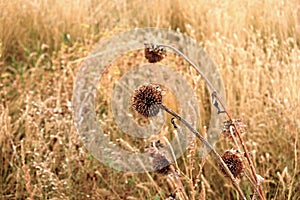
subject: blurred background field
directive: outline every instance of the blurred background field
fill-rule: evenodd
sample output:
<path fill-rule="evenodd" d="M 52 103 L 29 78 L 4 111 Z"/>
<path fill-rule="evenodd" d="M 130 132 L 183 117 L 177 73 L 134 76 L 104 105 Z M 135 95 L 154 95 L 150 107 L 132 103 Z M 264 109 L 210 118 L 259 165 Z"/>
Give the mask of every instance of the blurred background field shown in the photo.
<path fill-rule="evenodd" d="M 229 1 L 179 0 L 153 1 L 137 0 L 101 0 L 74 1 L 62 0 L 33 1 L 1 0 L 0 5 L 0 128 L 0 199 L 166 199 L 171 190 L 162 177 L 155 173 L 145 174 L 122 173 L 112 170 L 96 160 L 86 151 L 73 125 L 72 110 L 72 92 L 74 80 L 82 60 L 99 41 L 119 32 L 137 27 L 162 27 L 180 31 L 197 40 L 214 61 L 221 74 L 225 85 L 228 105 L 234 116 L 242 119 L 248 124 L 247 144 L 252 153 L 259 174 L 265 178 L 264 187 L 267 199 L 300 199 L 299 137 L 300 121 L 300 19 L 300 2 L 296 0 L 282 1 L 237 0 Z M 203 169 L 198 168 L 201 158 L 196 155 L 191 159 L 189 155 L 194 155 L 200 144 L 196 144 L 179 162 L 181 169 L 187 176 L 182 179 L 191 199 L 235 199 L 236 195 L 229 181 L 216 170 L 217 165 L 212 157 L 208 157 Z M 108 110 L 107 95 L 99 105 L 102 123 L 107 123 L 112 120 Z M 222 139 L 216 145 L 220 150 L 228 144 Z M 251 192 L 249 185 L 242 185 L 243 190 Z M 198 187 L 193 187 L 197 181 Z M 203 107 L 207 106 L 204 100 Z"/>

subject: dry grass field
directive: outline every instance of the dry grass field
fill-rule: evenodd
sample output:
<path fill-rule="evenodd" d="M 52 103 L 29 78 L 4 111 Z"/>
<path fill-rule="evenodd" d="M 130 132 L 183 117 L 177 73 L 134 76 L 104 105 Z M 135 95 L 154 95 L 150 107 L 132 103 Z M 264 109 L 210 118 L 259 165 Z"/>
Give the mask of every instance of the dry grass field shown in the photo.
<path fill-rule="evenodd" d="M 136 174 L 119 172 L 111 169 L 97 160 L 86 150 L 75 129 L 73 121 L 72 104 L 73 83 L 84 59 L 98 42 L 119 32 L 137 27 L 159 27 L 179 30 L 198 41 L 216 64 L 222 76 L 226 90 L 227 104 L 234 117 L 243 119 L 247 125 L 246 144 L 251 152 L 257 172 L 266 179 L 263 184 L 266 199 L 291 200 L 300 200 L 300 144 L 299 140 L 300 122 L 300 13 L 300 2 L 296 0 L 253 0 L 213 1 L 195 0 L 186 1 L 180 0 L 153 1 L 139 0 L 89 0 L 85 1 L 57 0 L 38 1 L 0 0 L 0 7 L 0 181 L 0 199 L 156 199 L 166 199 L 173 190 L 169 178 L 153 172 Z M 212 156 L 208 156 L 204 165 L 199 165 L 203 160 L 197 153 L 197 149 L 201 148 L 201 144 L 196 142 L 178 162 L 179 168 L 183 172 L 182 181 L 190 199 L 237 199 L 237 194 L 229 180 L 218 171 L 216 161 Z M 100 109 L 99 120 L 106 124 L 112 123 L 107 94 L 100 97 L 96 108 Z M 232 144 L 221 138 L 215 146 L 220 152 Z M 247 195 L 251 194 L 251 186 L 243 181 L 241 187 Z M 116 74 L 112 69 L 111 74 L 123 75 L 124 71 L 120 68 Z M 129 57 L 130 62 L 136 62 L 135 57 Z M 207 101 L 202 101 L 202 107 L 207 107 Z M 198 128 L 203 130 L 205 119 Z M 193 74 L 187 75 L 193 81 Z M 108 127 L 110 132 L 117 129 Z M 107 86 L 112 87 L 107 80 Z"/>

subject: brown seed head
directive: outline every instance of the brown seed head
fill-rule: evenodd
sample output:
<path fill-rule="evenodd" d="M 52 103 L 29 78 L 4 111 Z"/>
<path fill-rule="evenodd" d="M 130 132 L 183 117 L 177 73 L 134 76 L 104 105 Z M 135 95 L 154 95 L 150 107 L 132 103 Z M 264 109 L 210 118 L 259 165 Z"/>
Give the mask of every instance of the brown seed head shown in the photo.
<path fill-rule="evenodd" d="M 159 107 L 162 103 L 162 89 L 157 85 L 150 84 L 148 85 L 144 85 L 137 89 L 134 94 L 132 98 L 132 108 L 140 114 L 146 117 L 151 117 L 156 116 L 159 112 L 160 108 Z"/>
<path fill-rule="evenodd" d="M 155 63 L 161 61 L 166 55 L 166 50 L 163 48 L 156 45 L 150 44 L 146 44 L 145 47 L 144 51 L 145 55 L 145 58 L 151 63 Z"/>
<path fill-rule="evenodd" d="M 238 150 L 227 150 L 222 156 L 222 158 L 225 163 L 235 178 L 240 177 L 241 175 L 245 170 L 246 166 L 244 161 L 243 156 Z M 219 167 L 222 173 L 226 176 L 227 176 L 226 172 L 221 163 L 219 163 Z"/>
<path fill-rule="evenodd" d="M 152 152 L 153 162 L 152 160 L 153 167 L 155 170 L 156 171 L 161 174 L 168 174 L 170 170 L 170 168 L 169 168 L 171 164 L 171 163 L 166 157 L 166 156 L 158 151 L 157 151 L 153 153 Z"/>
<path fill-rule="evenodd" d="M 166 146 L 158 140 L 159 141 L 151 142 L 150 145 L 145 148 L 145 151 L 151 156 L 152 160 L 152 165 L 155 170 L 156 171 L 161 174 L 168 174 L 170 171 L 170 165 L 172 164 L 170 160 L 167 157 L 164 149 L 162 149 Z"/>
<path fill-rule="evenodd" d="M 240 134 L 242 134 L 246 132 L 246 126 L 242 120 L 240 119 L 234 119 L 232 120 L 228 120 L 224 122 L 223 128 L 221 133 L 224 137 L 229 138 L 233 137 L 232 136 L 230 131 L 230 127 L 232 127 L 233 136 L 236 137 L 237 137 L 237 133 L 235 128 L 234 125 L 235 124 Z"/>

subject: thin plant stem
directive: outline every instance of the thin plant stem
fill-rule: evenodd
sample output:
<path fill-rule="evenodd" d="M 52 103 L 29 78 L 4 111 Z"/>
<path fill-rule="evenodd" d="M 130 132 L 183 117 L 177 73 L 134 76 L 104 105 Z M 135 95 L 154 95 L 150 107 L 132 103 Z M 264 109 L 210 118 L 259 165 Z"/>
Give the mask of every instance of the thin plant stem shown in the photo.
<path fill-rule="evenodd" d="M 186 193 L 182 183 L 176 171 L 174 166 L 172 165 L 169 166 L 169 167 L 176 181 L 176 183 L 180 189 L 180 190 L 183 195 L 185 199 L 186 200 L 188 200 L 189 199 Z"/>
<path fill-rule="evenodd" d="M 246 176 L 248 179 L 251 185 L 253 186 L 260 197 L 261 199 L 265 199 L 262 197 L 262 193 L 261 195 L 259 188 L 258 190 L 257 184 L 253 183 L 256 181 L 250 169 L 250 178 L 246 173 Z M 238 150 L 241 152 L 240 147 L 239 148 L 238 142 L 235 137 L 233 132 L 234 128 L 235 127 L 230 126 L 230 132 L 232 139 L 233 139 Z"/>
<path fill-rule="evenodd" d="M 202 137 L 200 133 L 196 130 L 183 118 L 175 112 L 164 105 L 162 104 L 161 103 L 160 108 L 170 114 L 176 118 L 181 122 L 198 138 L 209 150 L 213 152 L 214 156 L 215 156 L 219 163 L 221 163 L 226 173 L 230 178 L 232 182 L 232 183 L 238 192 L 242 199 L 246 199 L 245 195 L 244 194 L 236 180 L 233 175 L 229 169 L 226 164 L 221 157 L 216 151 L 214 148 L 207 140 Z"/>
<path fill-rule="evenodd" d="M 249 151 L 248 151 L 243 139 L 242 138 L 240 133 L 239 132 L 235 123 L 233 123 L 235 129 L 237 133 L 237 135 L 242 146 L 244 150 L 244 152 L 246 156 L 246 158 L 249 164 L 251 172 L 259 191 L 259 196 L 260 196 L 262 200 L 265 200 L 265 198 L 262 186 L 258 183 L 258 181 L 256 171 L 253 163 L 251 157 L 250 159 Z"/>
<path fill-rule="evenodd" d="M 260 192 L 259 189 L 253 181 L 253 179 L 249 176 L 248 175 L 246 172 L 245 175 L 251 184 L 253 185 L 256 192 L 260 197 L 262 200 L 264 198 Z"/>
<path fill-rule="evenodd" d="M 227 109 L 225 104 L 222 98 L 217 91 L 213 85 L 208 79 L 204 73 L 198 68 L 196 64 L 195 64 L 184 54 L 176 48 L 170 45 L 162 44 L 158 44 L 158 46 L 159 46 L 172 49 L 174 51 L 184 58 L 187 62 L 191 64 L 191 65 L 201 76 L 205 81 L 208 86 L 213 92 L 212 92 L 213 94 L 218 100 L 223 108 L 226 112 L 226 113 L 230 120 L 232 118 L 230 112 L 229 114 L 229 110 Z"/>
<path fill-rule="evenodd" d="M 233 140 L 235 144 L 237 149 L 241 152 L 240 148 L 238 144 L 238 142 L 235 137 L 234 134 L 233 129 L 235 128 L 231 126 L 230 126 L 229 130 L 230 128 L 230 133 Z"/>

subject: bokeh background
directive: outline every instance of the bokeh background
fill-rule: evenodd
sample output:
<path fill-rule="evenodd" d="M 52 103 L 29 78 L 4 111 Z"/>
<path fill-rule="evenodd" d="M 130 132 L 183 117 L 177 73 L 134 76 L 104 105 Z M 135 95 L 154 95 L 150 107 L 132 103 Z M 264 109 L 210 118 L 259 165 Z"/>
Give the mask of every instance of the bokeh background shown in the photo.
<path fill-rule="evenodd" d="M 300 199 L 300 158 L 299 154 L 300 100 L 300 4 L 299 0 L 235 0 L 231 1 L 179 0 L 151 0 L 89 0 L 85 1 L 73 0 L 22 1 L 16 0 L 0 0 L 0 7 L 0 169 L 0 199 L 166 199 L 173 189 L 169 179 L 156 173 L 133 174 L 114 171 L 93 158 L 86 150 L 73 125 L 72 106 L 72 92 L 74 80 L 83 60 L 98 42 L 120 32 L 138 27 L 160 27 L 179 31 L 197 40 L 215 62 L 222 76 L 226 90 L 228 108 L 236 118 L 242 118 L 247 125 L 248 131 L 245 136 L 259 174 L 265 178 L 264 187 L 267 199 Z M 237 195 L 230 183 L 217 169 L 217 164 L 211 155 L 203 159 L 196 152 L 202 145 L 196 142 L 177 163 L 183 173 L 182 180 L 191 199 L 235 199 Z M 111 135 L 112 141 L 120 142 L 121 135 L 114 135 L 118 130 L 109 111 L 109 89 L 99 92 L 97 111 L 99 120 Z M 126 68 L 142 60 L 142 56 L 137 52 L 115 62 L 107 72 L 106 78 L 101 82 L 102 86 L 113 87 L 112 81 L 126 72 Z M 180 60 L 171 61 L 178 64 L 176 69 L 185 73 L 193 86 L 202 84 L 198 77 Z M 209 112 L 209 95 L 199 91 L 199 97 L 203 113 Z M 215 147 L 221 152 L 232 144 L 221 138 Z M 204 131 L 207 120 L 204 116 L 199 123 L 199 130 Z M 242 189 L 251 195 L 251 188 L 249 184 L 242 182 Z M 133 142 L 125 137 L 121 141 Z"/>

